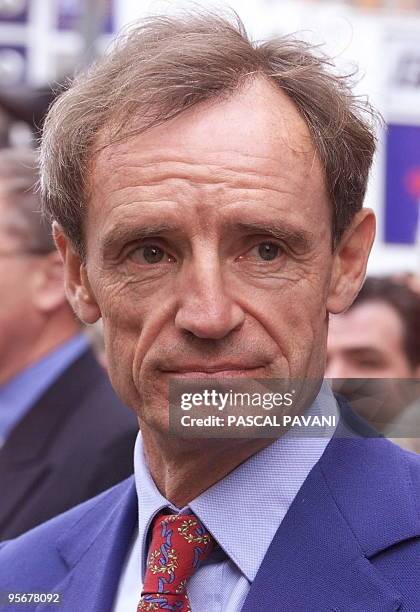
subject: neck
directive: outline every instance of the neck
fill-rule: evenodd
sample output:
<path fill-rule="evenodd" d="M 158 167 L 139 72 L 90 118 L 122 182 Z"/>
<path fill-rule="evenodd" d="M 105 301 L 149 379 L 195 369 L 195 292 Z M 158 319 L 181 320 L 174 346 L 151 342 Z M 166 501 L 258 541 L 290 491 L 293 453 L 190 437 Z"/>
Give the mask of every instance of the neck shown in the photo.
<path fill-rule="evenodd" d="M 72 338 L 80 329 L 73 317 L 69 320 L 61 318 L 54 317 L 47 322 L 44 326 L 40 327 L 39 332 L 31 337 L 25 336 L 21 343 L 18 342 L 14 343 L 14 350 L 13 354 L 6 354 L 0 363 L 0 384 L 6 383 L 26 368 L 38 361 L 48 353 L 53 350 L 66 341 Z"/>
<path fill-rule="evenodd" d="M 146 459 L 151 475 L 157 487 L 163 496 L 178 508 L 185 506 L 199 495 L 228 474 L 254 454 L 271 444 L 273 440 L 268 438 L 248 439 L 184 439 L 169 437 L 163 433 L 151 430 L 143 421 L 140 425 Z"/>

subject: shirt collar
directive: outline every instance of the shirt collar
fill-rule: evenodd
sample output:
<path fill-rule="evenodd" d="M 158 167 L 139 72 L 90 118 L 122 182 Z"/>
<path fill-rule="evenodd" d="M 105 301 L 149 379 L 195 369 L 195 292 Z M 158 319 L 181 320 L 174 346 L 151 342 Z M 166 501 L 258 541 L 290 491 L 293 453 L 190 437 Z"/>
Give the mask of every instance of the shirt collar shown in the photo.
<path fill-rule="evenodd" d="M 277 530 L 295 497 L 311 470 L 321 457 L 334 432 L 335 427 L 329 427 L 321 437 L 294 436 L 289 432 L 250 458 L 191 502 L 180 511 L 185 514 L 191 509 L 204 524 L 225 552 L 251 583 L 254 579 L 270 544 Z M 143 573 L 145 569 L 148 530 L 155 515 L 166 506 L 175 512 L 179 512 L 158 490 L 147 468 L 140 433 L 135 448 L 135 477 L 139 506 L 139 536 Z M 306 415 L 338 415 L 336 401 L 328 385 L 325 381 L 316 399 Z"/>
<path fill-rule="evenodd" d="M 44 385 L 47 378 L 48 383 L 64 370 L 67 366 L 82 354 L 89 346 L 87 339 L 82 333 L 78 333 L 44 355 L 35 362 L 27 367 L 3 385 L 0 385 L 0 392 L 5 395 L 21 392 L 23 387 L 25 387 L 27 382 L 31 383 L 32 388 L 34 384 Z"/>
<path fill-rule="evenodd" d="M 155 516 L 164 508 L 170 507 L 176 514 L 180 510 L 175 508 L 158 490 L 149 472 L 147 465 L 142 442 L 141 433 L 139 430 L 135 445 L 134 456 L 134 471 L 136 488 L 138 500 L 138 530 L 141 560 L 142 575 L 144 576 L 147 553 L 147 538 L 150 526 Z"/>
<path fill-rule="evenodd" d="M 0 388 L 0 437 L 6 439 L 12 428 L 19 422 L 35 403 L 71 363 L 75 361 L 88 347 L 88 342 L 84 335 L 80 333 L 56 347 L 34 363 L 28 366 Z"/>

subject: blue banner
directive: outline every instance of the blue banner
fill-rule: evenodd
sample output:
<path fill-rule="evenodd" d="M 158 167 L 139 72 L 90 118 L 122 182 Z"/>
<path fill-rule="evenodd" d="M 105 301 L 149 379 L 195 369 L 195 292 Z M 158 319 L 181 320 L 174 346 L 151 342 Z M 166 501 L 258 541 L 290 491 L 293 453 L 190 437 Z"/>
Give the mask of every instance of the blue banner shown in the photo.
<path fill-rule="evenodd" d="M 77 30 L 79 26 L 84 12 L 87 8 L 86 4 L 86 0 L 58 0 L 57 24 L 59 30 Z M 113 4 L 112 0 L 106 0 L 104 3 L 104 9 L 103 20 L 101 24 L 101 31 L 108 34 L 112 33 L 114 29 L 113 22 Z"/>
<path fill-rule="evenodd" d="M 385 242 L 397 244 L 414 244 L 416 240 L 418 221 L 420 197 L 420 126 L 400 125 L 392 124 L 388 126 L 386 149 L 386 184 L 385 207 Z"/>

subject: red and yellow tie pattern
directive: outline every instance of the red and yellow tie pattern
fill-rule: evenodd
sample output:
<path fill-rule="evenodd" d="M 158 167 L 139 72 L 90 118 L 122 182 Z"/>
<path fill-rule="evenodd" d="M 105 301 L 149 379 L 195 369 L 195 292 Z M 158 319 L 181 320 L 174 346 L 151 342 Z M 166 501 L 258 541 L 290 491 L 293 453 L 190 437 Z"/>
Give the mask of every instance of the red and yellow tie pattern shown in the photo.
<path fill-rule="evenodd" d="M 186 583 L 202 562 L 210 554 L 215 541 L 195 515 L 162 515 L 156 517 L 153 524 L 151 541 L 147 563 L 147 568 L 142 593 L 137 612 L 153 612 L 163 610 L 175 612 L 187 612 L 191 610 L 186 590 Z"/>

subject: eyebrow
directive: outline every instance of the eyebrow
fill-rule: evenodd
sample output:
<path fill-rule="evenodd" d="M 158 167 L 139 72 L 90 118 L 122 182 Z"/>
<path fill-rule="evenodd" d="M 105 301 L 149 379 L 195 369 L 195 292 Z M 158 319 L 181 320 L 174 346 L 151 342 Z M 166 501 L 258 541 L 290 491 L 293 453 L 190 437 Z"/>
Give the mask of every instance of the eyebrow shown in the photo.
<path fill-rule="evenodd" d="M 378 348 L 367 345 L 357 345 L 359 346 L 349 347 L 344 349 L 343 352 L 351 356 L 357 357 L 360 356 L 382 356 L 382 352 Z"/>
<path fill-rule="evenodd" d="M 240 222 L 229 224 L 232 229 L 237 229 L 245 233 L 260 234 L 266 234 L 271 236 L 286 243 L 294 250 L 302 252 L 309 250 L 313 241 L 314 235 L 309 231 L 296 228 L 285 222 L 251 222 Z"/>
<path fill-rule="evenodd" d="M 174 225 L 163 222 L 161 223 L 151 223 L 144 227 L 129 227 L 122 225 L 114 227 L 103 239 L 101 248 L 102 253 L 106 253 L 122 243 L 146 240 L 151 237 L 155 237 L 159 235 L 179 233 L 179 228 Z"/>
<path fill-rule="evenodd" d="M 300 252 L 304 252 L 310 249 L 313 239 L 313 234 L 309 231 L 298 229 L 287 223 L 269 222 L 242 222 L 228 222 L 225 227 L 227 227 L 232 231 L 239 231 L 243 233 L 254 234 L 265 234 L 284 242 L 293 250 Z M 129 227 L 122 225 L 114 227 L 103 239 L 101 248 L 103 255 L 114 249 L 122 243 L 126 244 L 130 242 L 147 240 L 152 237 L 174 235 L 179 233 L 179 226 L 164 222 L 159 223 L 151 223 L 144 227 Z"/>

